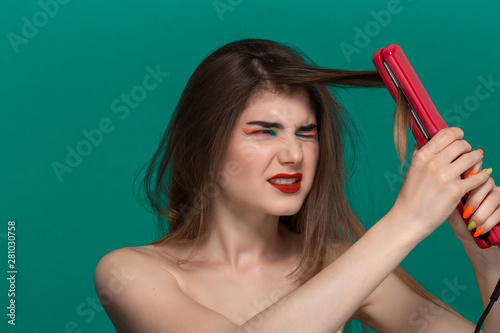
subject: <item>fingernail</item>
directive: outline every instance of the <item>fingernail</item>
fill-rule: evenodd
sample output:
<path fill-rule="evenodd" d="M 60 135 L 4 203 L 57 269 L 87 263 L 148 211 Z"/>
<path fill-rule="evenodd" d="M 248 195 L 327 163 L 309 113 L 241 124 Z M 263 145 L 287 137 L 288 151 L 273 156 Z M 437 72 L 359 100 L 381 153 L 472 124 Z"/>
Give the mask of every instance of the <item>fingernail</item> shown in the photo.
<path fill-rule="evenodd" d="M 482 228 L 478 228 L 474 234 L 474 237 L 477 237 L 483 233 L 483 229 Z"/>
<path fill-rule="evenodd" d="M 468 178 L 474 175 L 475 173 L 471 171 L 472 172 L 469 172 L 465 178 Z"/>
<path fill-rule="evenodd" d="M 470 217 L 470 216 L 474 210 L 475 209 L 471 206 L 467 206 L 464 211 L 463 214 L 463 218 L 465 218 L 465 219 Z"/>
<path fill-rule="evenodd" d="M 491 174 L 493 170 L 492 168 L 488 168 L 487 171 L 487 173 L 491 175 Z"/>
<path fill-rule="evenodd" d="M 469 231 L 470 231 L 476 227 L 478 225 L 473 221 L 471 221 L 468 225 L 467 227 Z"/>
<path fill-rule="evenodd" d="M 483 150 L 482 149 L 478 149 L 478 150 L 483 156 Z"/>

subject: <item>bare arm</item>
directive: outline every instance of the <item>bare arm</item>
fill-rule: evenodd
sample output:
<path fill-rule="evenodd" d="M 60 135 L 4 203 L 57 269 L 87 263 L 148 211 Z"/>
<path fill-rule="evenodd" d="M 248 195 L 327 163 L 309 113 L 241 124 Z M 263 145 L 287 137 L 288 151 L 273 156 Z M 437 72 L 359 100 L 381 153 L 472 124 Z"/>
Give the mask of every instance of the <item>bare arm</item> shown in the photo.
<path fill-rule="evenodd" d="M 471 332 L 471 323 L 431 304 L 414 293 L 391 273 L 424 236 L 415 226 L 415 222 L 390 211 L 359 240 L 333 262 L 302 286 L 293 291 L 240 326 L 234 323 L 224 316 L 201 305 L 184 294 L 173 276 L 159 268 L 153 268 L 148 258 L 131 250 L 121 249 L 102 259 L 96 270 L 96 288 L 107 312 L 119 332 L 226 332 L 230 333 L 257 332 L 335 332 L 359 310 L 362 315 L 358 319 L 380 332 L 388 333 L 413 332 L 424 327 L 429 332 L 443 332 L 451 329 L 455 332 Z M 116 286 L 111 280 L 119 275 L 123 288 Z"/>
<path fill-rule="evenodd" d="M 403 259 L 424 237 L 411 220 L 406 219 L 391 211 L 368 231 L 365 235 L 332 263 L 310 280 L 258 314 L 239 327 L 224 316 L 201 305 L 184 294 L 173 276 L 145 256 L 127 248 L 114 251 L 102 258 L 97 266 L 95 274 L 95 284 L 98 295 L 106 311 L 119 332 L 226 332 L 230 333 L 255 332 L 335 332 L 354 315 L 363 302 L 396 267 Z"/>
<path fill-rule="evenodd" d="M 382 333 L 420 332 L 433 333 L 451 332 L 460 333 L 473 333 L 476 325 L 459 315 L 452 313 L 420 296 L 404 283 L 393 273 L 389 276 L 370 296 L 371 303 L 363 309 L 363 311 L 357 319 L 371 327 L 377 332 Z M 440 296 L 445 300 L 453 299 L 453 293 L 448 288 L 444 288 Z"/>

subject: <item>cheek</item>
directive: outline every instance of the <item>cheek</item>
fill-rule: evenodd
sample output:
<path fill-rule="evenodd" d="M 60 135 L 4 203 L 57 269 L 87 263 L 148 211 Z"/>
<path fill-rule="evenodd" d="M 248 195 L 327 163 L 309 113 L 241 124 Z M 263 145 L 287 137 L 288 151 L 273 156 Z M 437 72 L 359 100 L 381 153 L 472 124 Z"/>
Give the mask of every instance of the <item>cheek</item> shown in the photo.
<path fill-rule="evenodd" d="M 232 143 L 229 148 L 228 155 L 232 159 L 240 161 L 244 165 L 255 162 L 258 159 L 266 159 L 270 157 L 275 153 L 275 149 L 274 145 L 256 140 L 255 141 L 242 139 L 240 141 L 236 139 Z"/>
<path fill-rule="evenodd" d="M 244 165 L 253 160 L 258 156 L 259 150 L 256 146 L 246 141 L 240 141 L 242 142 L 237 142 L 233 144 L 229 154 L 232 158 L 238 161 L 243 165 Z"/>
<path fill-rule="evenodd" d="M 315 144 L 313 145 L 307 149 L 304 150 L 304 161 L 307 165 L 308 167 L 315 169 L 319 159 L 319 144 Z"/>
<path fill-rule="evenodd" d="M 308 186 L 312 186 L 312 184 L 317 167 L 319 158 L 319 149 L 318 145 L 314 145 L 316 146 L 309 147 L 312 149 L 305 149 L 304 152 L 304 171 L 311 177 L 308 177 Z"/>
<path fill-rule="evenodd" d="M 234 170 L 239 170 L 238 174 L 233 177 L 235 181 L 239 183 L 252 181 L 255 182 L 256 178 L 264 179 L 266 169 L 271 161 L 273 155 L 273 151 L 271 147 L 265 147 L 257 142 L 240 141 L 242 142 L 233 142 L 230 146 L 228 150 L 225 166 L 227 170 L 229 166 Z"/>

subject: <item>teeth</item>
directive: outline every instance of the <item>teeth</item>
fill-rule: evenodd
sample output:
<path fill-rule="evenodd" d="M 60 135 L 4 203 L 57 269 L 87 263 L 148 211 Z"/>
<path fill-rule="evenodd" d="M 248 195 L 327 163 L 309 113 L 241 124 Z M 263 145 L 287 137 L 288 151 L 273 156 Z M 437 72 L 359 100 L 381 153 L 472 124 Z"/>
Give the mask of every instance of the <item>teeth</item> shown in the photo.
<path fill-rule="evenodd" d="M 277 178 L 269 180 L 271 183 L 282 184 L 293 184 L 298 182 L 298 179 L 296 178 Z"/>

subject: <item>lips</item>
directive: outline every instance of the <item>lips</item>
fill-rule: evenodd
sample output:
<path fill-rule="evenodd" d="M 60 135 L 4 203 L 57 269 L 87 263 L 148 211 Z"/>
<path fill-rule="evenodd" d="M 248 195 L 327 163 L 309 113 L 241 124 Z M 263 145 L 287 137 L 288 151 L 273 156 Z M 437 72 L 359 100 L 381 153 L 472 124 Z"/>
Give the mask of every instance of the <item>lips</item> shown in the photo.
<path fill-rule="evenodd" d="M 280 191 L 284 193 L 295 193 L 299 191 L 301 185 L 302 175 L 301 173 L 289 174 L 280 173 L 275 175 L 267 180 L 270 184 Z M 297 182 L 293 184 L 279 184 L 270 182 L 270 180 L 275 179 L 291 179 L 293 178 L 297 179 Z"/>

